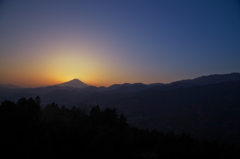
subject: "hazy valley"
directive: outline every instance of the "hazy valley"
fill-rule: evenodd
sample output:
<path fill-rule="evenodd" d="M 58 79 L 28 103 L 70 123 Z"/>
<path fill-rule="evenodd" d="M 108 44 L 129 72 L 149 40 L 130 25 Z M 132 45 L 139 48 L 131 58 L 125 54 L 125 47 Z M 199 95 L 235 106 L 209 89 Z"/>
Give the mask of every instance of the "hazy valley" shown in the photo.
<path fill-rule="evenodd" d="M 239 138 L 240 129 L 240 73 L 233 73 L 229 74 L 204 76 L 195 79 L 178 81 L 167 84 L 163 84 L 159 83 L 146 85 L 141 83 L 131 84 L 116 84 L 109 87 L 99 87 L 89 86 L 76 79 L 59 85 L 37 88 L 26 88 L 10 87 L 1 85 L 0 90 L 0 101 L 8 100 L 15 101 L 22 97 L 26 98 L 40 96 L 42 108 L 54 101 L 60 108 L 63 104 L 68 108 L 74 106 L 78 107 L 88 113 L 93 106 L 99 105 L 102 110 L 106 108 L 115 108 L 118 114 L 122 114 L 126 117 L 128 122 L 140 128 L 156 129 L 160 131 L 181 133 L 184 132 L 191 135 L 196 138 L 201 139 L 207 139 L 225 141 L 232 143 L 240 143 L 240 136 Z"/>

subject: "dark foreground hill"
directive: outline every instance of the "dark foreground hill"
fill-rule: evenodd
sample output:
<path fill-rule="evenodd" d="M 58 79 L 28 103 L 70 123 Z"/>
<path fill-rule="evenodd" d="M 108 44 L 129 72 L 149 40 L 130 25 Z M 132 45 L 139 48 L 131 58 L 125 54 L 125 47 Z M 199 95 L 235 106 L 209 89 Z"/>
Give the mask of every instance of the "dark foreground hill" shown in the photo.
<path fill-rule="evenodd" d="M 61 107 L 54 103 L 47 105 L 44 109 L 40 110 L 40 98 L 36 96 L 35 100 L 31 98 L 27 99 L 23 98 L 19 99 L 17 103 L 5 100 L 0 106 L 0 123 L 1 129 L 0 133 L 1 149 L 2 156 L 14 157 L 16 153 L 19 158 L 69 158 L 115 158 L 119 159 L 126 158 L 140 159 L 149 158 L 182 158 L 186 159 L 194 158 L 198 159 L 206 158 L 210 156 L 216 158 L 239 158 L 239 151 L 238 147 L 226 145 L 221 143 L 208 141 L 199 141 L 184 133 L 177 135 L 173 133 L 164 133 L 156 130 L 150 131 L 146 129 L 142 130 L 128 125 L 126 119 L 123 115 L 118 116 L 116 110 L 107 108 L 101 111 L 99 106 L 93 107 L 88 115 L 81 110 L 75 107 L 68 109 L 63 106 Z"/>

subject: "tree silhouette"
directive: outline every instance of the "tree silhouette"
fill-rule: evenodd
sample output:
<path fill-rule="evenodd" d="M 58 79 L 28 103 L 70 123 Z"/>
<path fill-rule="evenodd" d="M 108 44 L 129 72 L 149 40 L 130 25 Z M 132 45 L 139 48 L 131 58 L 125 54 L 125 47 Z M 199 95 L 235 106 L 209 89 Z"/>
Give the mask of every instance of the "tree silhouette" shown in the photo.
<path fill-rule="evenodd" d="M 238 147 L 225 145 L 221 145 L 217 142 L 207 141 L 199 141 L 184 133 L 180 134 L 176 134 L 172 132 L 166 133 L 160 132 L 156 130 L 150 130 L 146 129 L 142 130 L 127 124 L 127 119 L 122 115 L 118 116 L 116 109 L 111 109 L 107 108 L 101 111 L 99 106 L 93 107 L 90 112 L 89 116 L 83 113 L 79 108 L 75 107 L 68 109 L 64 106 L 60 108 L 55 102 L 48 105 L 42 110 L 40 109 L 41 97 L 36 97 L 35 99 L 31 98 L 28 99 L 20 98 L 17 103 L 7 100 L 3 102 L 0 107 L 0 137 L 1 145 L 4 145 L 2 149 L 2 153 L 16 152 L 21 157 L 33 157 L 37 154 L 41 157 L 47 158 L 60 157 L 68 157 L 92 158 L 96 157 L 115 158 L 127 158 L 125 157 L 136 158 L 204 158 L 212 154 L 216 158 L 232 158 L 240 156 Z"/>

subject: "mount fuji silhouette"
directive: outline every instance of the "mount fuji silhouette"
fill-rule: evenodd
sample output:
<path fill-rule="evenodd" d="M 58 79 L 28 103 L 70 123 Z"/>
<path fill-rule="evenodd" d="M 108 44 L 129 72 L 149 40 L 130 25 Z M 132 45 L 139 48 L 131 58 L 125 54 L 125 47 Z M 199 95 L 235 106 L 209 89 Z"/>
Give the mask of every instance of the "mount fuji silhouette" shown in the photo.
<path fill-rule="evenodd" d="M 73 79 L 73 80 L 60 84 L 56 85 L 62 87 L 68 87 L 81 88 L 88 87 L 90 86 L 77 79 Z"/>

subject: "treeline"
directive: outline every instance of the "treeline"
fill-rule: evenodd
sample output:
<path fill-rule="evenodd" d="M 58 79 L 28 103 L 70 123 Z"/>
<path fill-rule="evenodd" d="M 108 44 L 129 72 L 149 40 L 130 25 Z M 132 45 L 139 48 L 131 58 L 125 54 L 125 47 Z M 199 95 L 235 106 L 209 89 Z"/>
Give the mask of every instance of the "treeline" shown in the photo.
<path fill-rule="evenodd" d="M 188 135 L 184 134 L 179 135 L 172 133 L 163 133 L 155 130 L 151 131 L 138 129 L 127 124 L 127 119 L 122 115 L 117 115 L 116 109 L 106 109 L 101 111 L 99 106 L 93 107 L 88 115 L 83 111 L 75 107 L 68 109 L 64 106 L 60 107 L 54 103 L 47 105 L 44 109 L 40 109 L 40 97 L 36 97 L 35 99 L 31 98 L 28 99 L 22 98 L 16 103 L 7 100 L 3 102 L 0 107 L 0 124 L 1 129 L 0 140 L 2 155 L 6 153 L 10 157 L 11 155 L 24 156 L 25 158 L 36 157 L 50 158 L 63 157 L 91 158 L 95 157 L 100 158 L 124 158 L 128 157 L 133 158 L 203 158 L 210 156 L 216 158 L 239 158 L 239 153 L 236 147 L 208 141 L 199 141 L 194 139 Z"/>

